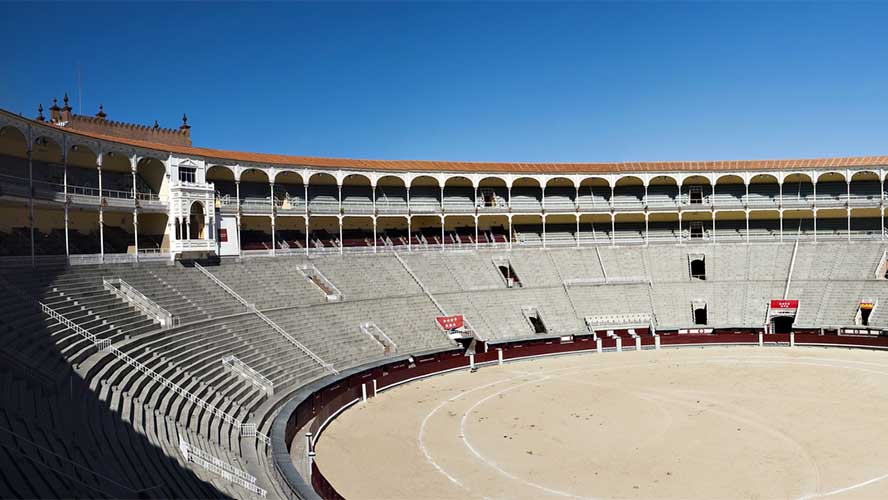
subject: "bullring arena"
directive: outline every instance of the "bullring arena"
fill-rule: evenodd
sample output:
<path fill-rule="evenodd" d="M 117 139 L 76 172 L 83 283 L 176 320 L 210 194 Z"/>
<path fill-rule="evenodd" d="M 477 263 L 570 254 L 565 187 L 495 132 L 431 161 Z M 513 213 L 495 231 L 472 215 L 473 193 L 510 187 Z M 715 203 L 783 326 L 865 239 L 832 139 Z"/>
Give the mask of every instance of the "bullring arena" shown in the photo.
<path fill-rule="evenodd" d="M 230 498 L 817 498 L 883 498 L 888 492 L 888 458 L 881 426 L 888 393 L 888 244 L 886 240 L 886 156 L 805 160 L 546 164 L 360 160 L 237 152 L 193 146 L 186 116 L 174 130 L 111 120 L 103 108 L 94 116 L 74 114 L 66 97 L 29 119 L 0 109 L 0 373 L 0 484 L 1 497 Z"/>
<path fill-rule="evenodd" d="M 330 424 L 317 448 L 319 466 L 346 498 L 809 498 L 829 496 L 840 498 L 884 498 L 888 492 L 886 439 L 881 431 L 888 395 L 884 382 L 888 364 L 883 352 L 796 348 L 717 347 L 544 358 L 445 375 L 401 386 L 349 409 Z M 378 479 L 396 471 L 397 481 Z"/>

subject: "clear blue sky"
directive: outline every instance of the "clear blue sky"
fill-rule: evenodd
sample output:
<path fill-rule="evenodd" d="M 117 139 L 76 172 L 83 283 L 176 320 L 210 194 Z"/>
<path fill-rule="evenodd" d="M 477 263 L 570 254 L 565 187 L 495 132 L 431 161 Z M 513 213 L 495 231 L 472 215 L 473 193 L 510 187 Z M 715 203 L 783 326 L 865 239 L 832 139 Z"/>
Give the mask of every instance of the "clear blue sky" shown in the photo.
<path fill-rule="evenodd" d="M 215 4 L 2 4 L 0 22 L 5 45 L 0 82 L 0 107 L 34 117 L 37 105 L 68 92 L 77 104 L 77 66 L 82 68 L 84 113 L 93 114 L 101 102 L 112 119 L 176 127 L 184 110 L 189 115 L 195 145 L 250 151 L 363 158 L 528 161 L 608 161 L 784 158 L 888 153 L 888 3 L 748 3 L 431 4 L 427 3 Z"/>

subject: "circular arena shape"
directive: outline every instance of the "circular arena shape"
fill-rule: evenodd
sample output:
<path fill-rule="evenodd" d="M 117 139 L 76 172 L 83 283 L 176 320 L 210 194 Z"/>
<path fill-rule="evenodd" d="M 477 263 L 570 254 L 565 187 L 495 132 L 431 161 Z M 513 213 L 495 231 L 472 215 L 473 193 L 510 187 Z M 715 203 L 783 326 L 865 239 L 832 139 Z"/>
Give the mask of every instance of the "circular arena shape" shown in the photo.
<path fill-rule="evenodd" d="M 316 466 L 344 498 L 815 498 L 888 498 L 888 437 L 883 431 L 888 405 L 888 354 L 876 350 L 732 346 L 544 357 L 483 366 L 478 371 L 460 370 L 395 386 L 345 410 L 329 423 L 316 443 Z M 294 462 L 302 460 L 293 446 Z"/>

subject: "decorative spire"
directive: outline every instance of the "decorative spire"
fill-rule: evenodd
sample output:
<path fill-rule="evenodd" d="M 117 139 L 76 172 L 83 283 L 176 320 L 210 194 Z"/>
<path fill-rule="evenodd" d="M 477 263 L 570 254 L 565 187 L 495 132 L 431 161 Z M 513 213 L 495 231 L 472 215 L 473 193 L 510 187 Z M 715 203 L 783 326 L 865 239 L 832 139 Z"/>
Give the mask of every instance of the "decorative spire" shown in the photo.
<path fill-rule="evenodd" d="M 36 120 L 40 122 L 44 122 L 45 118 L 43 114 L 43 110 L 42 103 L 38 105 L 38 115 L 36 119 Z"/>
<path fill-rule="evenodd" d="M 153 128 L 154 130 L 158 130 L 160 128 L 157 120 L 155 120 L 154 123 Z"/>
<path fill-rule="evenodd" d="M 51 111 L 56 111 L 60 110 L 60 109 L 57 102 L 57 98 L 54 97 L 53 100 L 53 104 L 50 108 Z"/>
<path fill-rule="evenodd" d="M 104 113 L 102 104 L 100 104 L 99 107 L 99 111 L 95 116 L 100 119 L 103 120 L 107 117 L 106 113 Z"/>
<path fill-rule="evenodd" d="M 71 109 L 71 107 L 69 105 L 69 98 L 67 92 L 66 92 L 63 99 L 64 105 L 63 109 L 70 111 Z"/>
<path fill-rule="evenodd" d="M 180 131 L 184 132 L 188 132 L 188 131 L 191 127 L 187 124 L 187 120 L 188 120 L 187 116 L 184 112 L 182 118 L 182 125 L 179 127 Z"/>

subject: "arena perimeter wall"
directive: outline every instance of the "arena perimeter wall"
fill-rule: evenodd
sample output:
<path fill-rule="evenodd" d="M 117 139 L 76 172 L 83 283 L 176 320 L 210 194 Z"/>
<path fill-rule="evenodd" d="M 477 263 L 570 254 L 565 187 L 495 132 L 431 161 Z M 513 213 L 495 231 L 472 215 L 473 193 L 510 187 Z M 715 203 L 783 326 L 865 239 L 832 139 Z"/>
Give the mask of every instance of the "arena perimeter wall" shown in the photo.
<path fill-rule="evenodd" d="M 343 498 L 327 480 L 312 460 L 310 485 L 293 465 L 290 448 L 298 433 L 311 431 L 315 440 L 325 426 L 340 412 L 363 397 L 373 397 L 376 393 L 412 380 L 458 369 L 470 368 L 470 359 L 461 348 L 445 350 L 405 355 L 359 366 L 343 371 L 339 375 L 324 377 L 301 388 L 280 410 L 273 423 L 271 433 L 272 455 L 277 478 L 291 498 L 318 500 L 323 499 L 333 500 Z M 598 347 L 591 334 L 567 338 L 552 337 L 484 343 L 478 342 L 474 359 L 476 365 L 497 363 L 500 349 L 504 361 L 547 355 L 567 354 L 572 352 L 595 351 Z M 660 332 L 661 346 L 758 345 L 758 330 L 746 329 L 730 329 L 702 335 L 678 334 L 674 332 Z M 794 332 L 796 345 L 883 349 L 888 349 L 888 336 L 845 336 L 813 330 L 798 330 Z M 790 344 L 790 334 L 769 334 L 764 336 L 764 344 Z M 616 339 L 602 338 L 602 349 L 616 350 Z M 654 348 L 654 336 L 642 336 L 642 347 Z M 623 350 L 634 350 L 635 346 L 625 335 Z"/>

